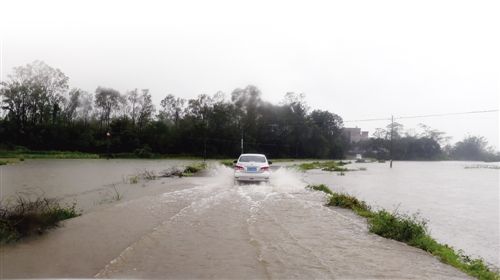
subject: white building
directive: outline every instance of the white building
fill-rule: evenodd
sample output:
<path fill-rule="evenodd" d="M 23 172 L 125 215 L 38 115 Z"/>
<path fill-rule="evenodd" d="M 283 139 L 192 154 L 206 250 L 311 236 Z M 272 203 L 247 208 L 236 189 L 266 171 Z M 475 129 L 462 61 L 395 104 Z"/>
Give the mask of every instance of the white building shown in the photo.
<path fill-rule="evenodd" d="M 360 142 L 358 141 L 368 140 L 368 131 L 361 131 L 361 128 L 356 128 L 358 127 L 352 128 L 346 128 L 348 127 L 344 128 L 343 129 L 344 136 L 345 134 L 349 140 L 350 143 L 355 143 Z"/>

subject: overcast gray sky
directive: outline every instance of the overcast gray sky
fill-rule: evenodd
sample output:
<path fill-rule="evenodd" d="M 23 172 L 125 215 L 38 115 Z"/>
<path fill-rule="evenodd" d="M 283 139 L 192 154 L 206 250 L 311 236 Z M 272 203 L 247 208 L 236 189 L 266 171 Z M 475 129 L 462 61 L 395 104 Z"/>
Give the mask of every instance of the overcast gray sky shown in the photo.
<path fill-rule="evenodd" d="M 188 99 L 202 93 L 214 93 L 220 90 L 229 94 L 234 88 L 254 84 L 262 90 L 264 99 L 278 103 L 287 91 L 304 92 L 312 108 L 327 109 L 342 116 L 344 120 L 457 112 L 500 108 L 500 6 L 499 1 L 217 1 L 58 1 L 0 1 L 0 38 L 2 46 L 2 79 L 6 79 L 12 68 L 40 59 L 70 76 L 70 85 L 92 92 L 99 86 L 113 87 L 123 92 L 135 88 L 149 88 L 157 104 L 169 92 Z M 499 147 L 499 112 L 494 113 L 406 120 L 400 122 L 411 129 L 421 122 L 449 133 L 454 143 L 468 134 L 485 136 L 494 147 Z M 350 123 L 345 126 L 357 126 L 370 131 L 388 124 L 383 121 Z"/>

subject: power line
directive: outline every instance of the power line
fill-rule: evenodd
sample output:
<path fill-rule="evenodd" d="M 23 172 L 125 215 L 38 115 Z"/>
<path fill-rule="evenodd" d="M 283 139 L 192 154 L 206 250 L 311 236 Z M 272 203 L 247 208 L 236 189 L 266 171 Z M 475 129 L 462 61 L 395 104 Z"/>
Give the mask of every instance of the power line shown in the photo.
<path fill-rule="evenodd" d="M 426 115 L 422 115 L 406 116 L 394 117 L 394 119 L 412 119 L 416 118 L 437 117 L 445 116 L 460 115 L 473 114 L 499 112 L 499 109 L 489 109 L 491 110 L 486 110 L 470 111 L 462 112 L 442 113 L 430 114 Z M 376 121 L 389 121 L 392 119 L 390 118 L 372 118 L 370 119 L 346 120 L 343 122 L 357 122 Z"/>

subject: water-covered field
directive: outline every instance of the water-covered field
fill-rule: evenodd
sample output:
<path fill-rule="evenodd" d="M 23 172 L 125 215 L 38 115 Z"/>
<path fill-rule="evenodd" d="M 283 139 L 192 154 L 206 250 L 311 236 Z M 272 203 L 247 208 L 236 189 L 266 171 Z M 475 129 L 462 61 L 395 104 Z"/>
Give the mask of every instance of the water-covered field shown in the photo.
<path fill-rule="evenodd" d="M 447 278 L 466 277 L 461 273 L 420 250 L 368 233 L 365 221 L 347 210 L 324 207 L 323 193 L 309 191 L 304 188 L 310 182 L 327 183 L 336 190 L 342 190 L 366 199 L 369 203 L 391 209 L 398 205 L 401 211 L 420 211 L 429 221 L 433 234 L 441 241 L 452 243 L 459 241 L 487 257 L 498 244 L 498 212 L 490 212 L 495 206 L 498 211 L 498 170 L 464 169 L 461 163 L 396 163 L 392 170 L 382 163 L 365 164 L 367 171 L 349 172 L 344 176 L 318 171 L 303 173 L 283 168 L 275 170 L 269 185 L 252 185 L 234 186 L 231 169 L 213 164 L 209 172 L 202 177 L 180 178 L 163 178 L 131 184 L 126 178 L 147 170 L 159 171 L 188 163 L 183 161 L 99 160 L 43 160 L 2 167 L 2 199 L 26 188 L 35 188 L 53 197 L 63 197 L 65 201 L 75 200 L 85 211 L 83 216 L 65 222 L 64 226 L 45 235 L 2 248 L 3 277 L 88 277 L 153 278 L 356 278 Z M 481 219 L 486 225 L 458 225 Z M 115 188 L 124 196 L 119 200 L 112 200 Z M 467 173 L 456 180 L 448 179 L 462 172 Z M 475 176 L 475 180 L 467 181 L 463 178 Z M 467 197 L 470 205 L 463 206 Z M 482 247 L 484 241 L 491 246 Z"/>
<path fill-rule="evenodd" d="M 316 171 L 307 172 L 308 181 L 328 184 L 334 190 L 340 192 L 346 192 L 366 201 L 371 205 L 410 214 L 419 213 L 421 217 L 427 219 L 432 236 L 442 243 L 446 243 L 476 257 L 482 257 L 488 262 L 500 268 L 500 169 L 491 168 L 500 164 L 496 163 L 482 164 L 467 162 L 395 162 L 391 170 L 387 164 L 377 163 L 357 164 L 349 165 L 353 168 L 365 167 L 367 171 L 351 172 L 342 177 L 328 172 Z"/>

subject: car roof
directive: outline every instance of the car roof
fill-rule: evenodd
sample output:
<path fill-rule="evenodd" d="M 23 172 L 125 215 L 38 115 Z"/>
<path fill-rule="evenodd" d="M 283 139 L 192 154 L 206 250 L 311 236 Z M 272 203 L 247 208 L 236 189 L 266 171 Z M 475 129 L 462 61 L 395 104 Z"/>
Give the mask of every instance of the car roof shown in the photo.
<path fill-rule="evenodd" d="M 249 153 L 245 154 L 241 154 L 240 157 L 243 156 L 258 156 L 267 157 L 263 154 L 256 154 Z"/>

